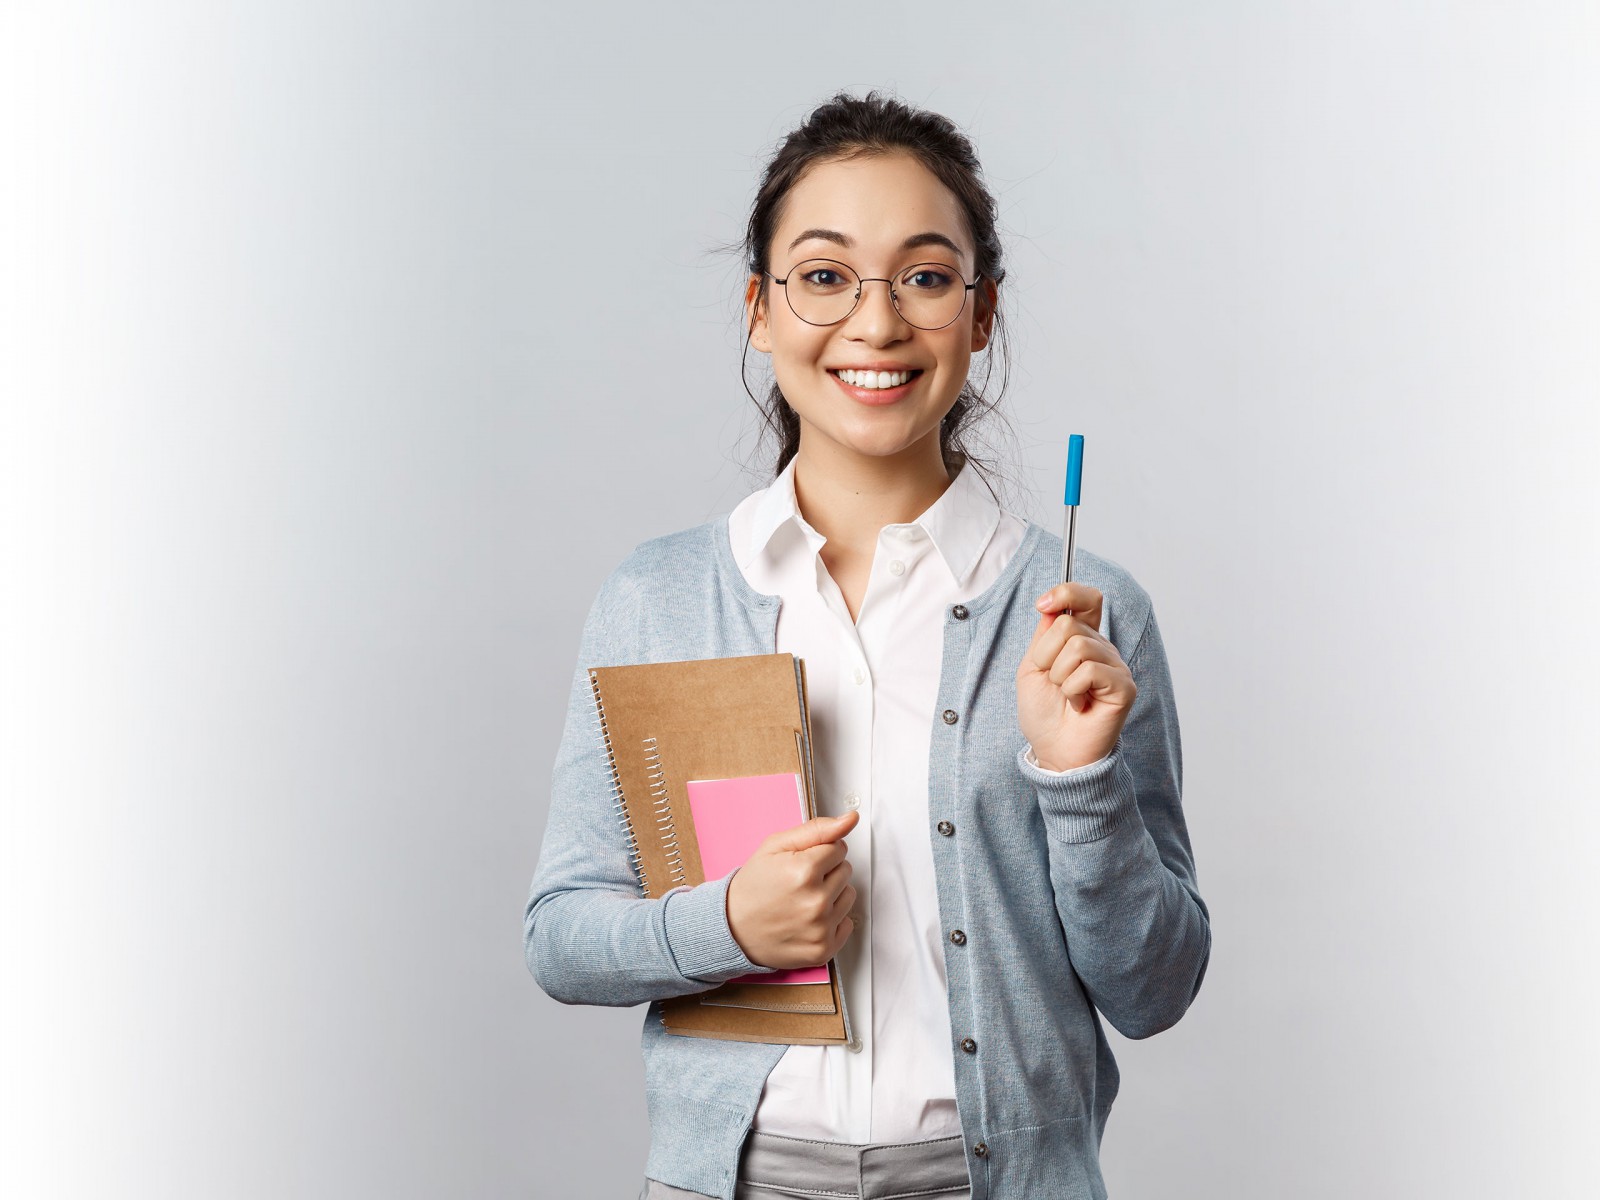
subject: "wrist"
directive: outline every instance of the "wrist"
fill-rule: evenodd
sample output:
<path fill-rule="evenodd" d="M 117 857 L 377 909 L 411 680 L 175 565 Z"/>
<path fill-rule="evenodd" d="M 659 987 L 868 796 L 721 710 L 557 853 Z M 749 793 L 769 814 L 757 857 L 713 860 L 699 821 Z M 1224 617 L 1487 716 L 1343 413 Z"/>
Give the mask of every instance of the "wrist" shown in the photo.
<path fill-rule="evenodd" d="M 728 923 L 728 879 L 721 878 L 683 889 L 676 888 L 663 895 L 665 935 L 668 948 L 680 972 L 688 978 L 715 983 L 763 968 L 748 957 Z"/>

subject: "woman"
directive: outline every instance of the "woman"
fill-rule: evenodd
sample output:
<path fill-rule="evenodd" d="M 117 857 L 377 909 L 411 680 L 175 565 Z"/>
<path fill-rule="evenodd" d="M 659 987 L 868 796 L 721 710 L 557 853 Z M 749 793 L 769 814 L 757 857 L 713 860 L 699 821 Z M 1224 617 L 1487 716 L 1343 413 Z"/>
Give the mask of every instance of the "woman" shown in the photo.
<path fill-rule="evenodd" d="M 1179 728 L 1162 643 L 1147 593 L 1115 563 L 1079 549 L 1074 583 L 1058 586 L 1061 539 L 999 506 L 962 448 L 961 433 L 986 400 L 967 383 L 970 360 L 995 333 L 1003 271 L 994 208 L 969 141 L 946 119 L 881 97 L 838 95 L 811 114 L 768 165 L 748 227 L 747 343 L 770 355 L 775 382 L 766 414 L 783 439 L 774 480 L 721 519 L 643 543 L 604 583 L 587 620 L 556 768 L 550 817 L 525 918 L 526 959 L 541 987 L 563 1003 L 630 1005 L 698 991 L 752 971 L 820 964 L 837 955 L 855 1037 L 848 1046 L 771 1045 L 668 1035 L 652 1002 L 642 1030 L 652 1137 L 642 1197 L 745 1199 L 798 1196 L 1104 1197 L 1097 1148 L 1119 1080 L 1099 1019 L 1138 1039 L 1172 1026 L 1192 1002 L 1208 964 L 1210 933 L 1181 809 Z M 770 838 L 730 876 L 644 900 L 614 824 L 602 745 L 594 730 L 587 666 L 777 652 L 804 658 L 817 748 L 819 817 Z"/>

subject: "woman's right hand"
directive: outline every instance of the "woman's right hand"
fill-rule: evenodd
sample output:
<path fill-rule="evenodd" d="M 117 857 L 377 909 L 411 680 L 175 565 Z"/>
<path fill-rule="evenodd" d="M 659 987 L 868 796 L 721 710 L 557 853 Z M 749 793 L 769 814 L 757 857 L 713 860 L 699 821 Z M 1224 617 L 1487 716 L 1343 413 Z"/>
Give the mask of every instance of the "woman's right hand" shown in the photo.
<path fill-rule="evenodd" d="M 853 811 L 838 817 L 818 817 L 768 836 L 734 874 L 727 890 L 727 914 L 732 935 L 750 960 L 760 966 L 785 969 L 824 965 L 834 956 L 853 932 L 854 922 L 846 915 L 854 906 L 858 892 L 849 882 L 853 869 L 846 857 L 845 834 L 856 825 L 860 814 Z"/>

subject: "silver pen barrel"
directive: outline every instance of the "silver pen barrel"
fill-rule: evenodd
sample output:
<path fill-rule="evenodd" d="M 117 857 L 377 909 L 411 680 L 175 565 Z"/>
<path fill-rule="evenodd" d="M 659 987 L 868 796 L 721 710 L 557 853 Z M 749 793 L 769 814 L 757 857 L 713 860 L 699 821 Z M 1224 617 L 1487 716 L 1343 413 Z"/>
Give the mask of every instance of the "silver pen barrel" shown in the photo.
<path fill-rule="evenodd" d="M 1077 505 L 1067 505 L 1065 509 L 1063 536 L 1063 559 L 1061 583 L 1071 582 L 1071 577 L 1075 537 Z"/>

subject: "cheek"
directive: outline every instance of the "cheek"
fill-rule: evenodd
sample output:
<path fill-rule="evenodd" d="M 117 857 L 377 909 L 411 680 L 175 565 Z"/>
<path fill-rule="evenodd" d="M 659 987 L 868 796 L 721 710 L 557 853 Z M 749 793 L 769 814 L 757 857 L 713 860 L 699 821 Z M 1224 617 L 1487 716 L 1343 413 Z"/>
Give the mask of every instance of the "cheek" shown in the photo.
<path fill-rule="evenodd" d="M 800 370 L 814 367 L 819 369 L 827 343 L 826 335 L 820 335 L 816 329 L 801 322 L 790 314 L 789 324 L 774 329 L 772 335 L 774 359 L 790 365 L 793 369 Z"/>
<path fill-rule="evenodd" d="M 964 329 L 940 341 L 935 352 L 937 359 L 947 374 L 963 378 L 972 358 L 970 347 L 970 330 Z"/>

